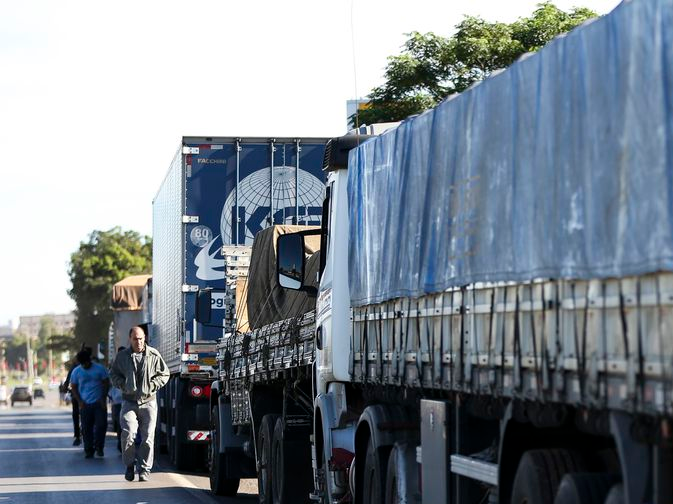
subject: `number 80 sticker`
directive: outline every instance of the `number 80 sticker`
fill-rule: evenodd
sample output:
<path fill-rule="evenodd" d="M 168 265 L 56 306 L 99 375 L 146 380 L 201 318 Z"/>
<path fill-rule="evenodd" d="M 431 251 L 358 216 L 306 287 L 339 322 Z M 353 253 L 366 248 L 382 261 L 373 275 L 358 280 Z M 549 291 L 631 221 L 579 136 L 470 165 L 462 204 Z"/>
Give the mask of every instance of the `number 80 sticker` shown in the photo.
<path fill-rule="evenodd" d="M 203 247 L 212 240 L 212 232 L 209 227 L 203 225 L 199 225 L 194 227 L 191 231 L 190 236 L 191 241 L 194 245 L 199 247 Z"/>

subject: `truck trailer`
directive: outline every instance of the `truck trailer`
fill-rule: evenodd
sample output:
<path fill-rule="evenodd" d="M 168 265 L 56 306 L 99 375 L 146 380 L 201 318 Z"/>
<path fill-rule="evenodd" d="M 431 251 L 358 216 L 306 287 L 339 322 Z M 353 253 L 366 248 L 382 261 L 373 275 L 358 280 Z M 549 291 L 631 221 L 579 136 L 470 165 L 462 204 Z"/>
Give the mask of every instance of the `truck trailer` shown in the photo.
<path fill-rule="evenodd" d="M 223 337 L 223 327 L 235 301 L 224 296 L 225 280 L 225 250 L 231 246 L 248 247 L 257 232 L 273 224 L 321 225 L 323 179 L 321 168 L 325 139 L 311 138 L 184 137 L 153 202 L 153 247 L 152 320 L 149 343 L 160 351 L 171 372 L 169 382 L 158 394 L 159 413 L 156 439 L 161 449 L 167 450 L 173 463 L 180 469 L 198 469 L 206 466 L 209 435 L 209 402 L 210 386 L 215 374 L 216 342 Z M 212 297 L 214 318 L 211 325 L 197 326 L 194 319 L 194 299 L 199 288 L 212 288 L 219 292 Z"/>
<path fill-rule="evenodd" d="M 257 474 L 260 502 L 451 503 L 673 503 L 673 117 L 673 1 L 633 0 L 516 61 L 510 68 L 376 137 L 348 136 L 329 142 L 325 154 L 326 185 L 322 221 L 318 287 L 308 269 L 306 240 L 315 230 L 276 236 L 277 278 L 280 288 L 316 296 L 315 308 L 243 333 L 230 335 L 219 342 L 219 376 L 212 393 L 211 489 L 218 494 L 235 494 L 238 477 Z"/>

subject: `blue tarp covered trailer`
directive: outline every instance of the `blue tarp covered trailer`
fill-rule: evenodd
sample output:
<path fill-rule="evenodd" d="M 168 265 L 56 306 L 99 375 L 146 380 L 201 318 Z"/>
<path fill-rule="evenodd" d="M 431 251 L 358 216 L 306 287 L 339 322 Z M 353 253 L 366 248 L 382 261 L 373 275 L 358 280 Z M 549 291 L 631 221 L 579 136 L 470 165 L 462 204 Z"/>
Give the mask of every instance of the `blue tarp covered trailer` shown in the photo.
<path fill-rule="evenodd" d="M 352 305 L 360 306 L 400 297 L 414 297 L 472 283 L 487 281 L 526 281 L 538 278 L 609 278 L 673 269 L 673 0 L 636 0 L 622 3 L 613 12 L 552 41 L 536 54 L 526 55 L 504 71 L 353 150 L 349 161 L 350 257 L 349 279 Z"/>

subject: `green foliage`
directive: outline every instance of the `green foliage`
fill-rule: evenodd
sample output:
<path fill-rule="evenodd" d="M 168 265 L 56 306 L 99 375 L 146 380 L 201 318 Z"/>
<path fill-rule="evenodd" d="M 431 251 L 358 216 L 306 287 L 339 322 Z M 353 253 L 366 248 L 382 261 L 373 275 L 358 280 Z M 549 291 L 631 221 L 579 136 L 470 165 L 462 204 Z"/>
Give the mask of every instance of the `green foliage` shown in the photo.
<path fill-rule="evenodd" d="M 75 302 L 77 319 L 74 331 L 76 342 L 95 348 L 98 343 L 105 341 L 112 318 L 112 312 L 110 307 L 112 287 L 115 283 L 130 275 L 147 273 L 151 272 L 151 239 L 134 231 L 123 231 L 117 227 L 107 231 L 93 231 L 90 235 L 88 241 L 80 243 L 79 249 L 72 254 L 68 273 L 73 287 L 68 292 Z"/>
<path fill-rule="evenodd" d="M 571 29 L 598 14 L 586 8 L 575 8 L 569 12 L 564 12 L 549 2 L 540 4 L 530 17 L 520 19 L 511 24 L 488 22 L 478 17 L 467 16 L 457 25 L 455 34 L 448 38 L 429 33 L 412 32 L 405 43 L 401 54 L 389 57 L 385 72 L 385 84 L 374 88 L 368 96 L 369 106 L 350 118 L 352 123 L 369 124 L 401 120 L 411 115 L 420 113 L 436 105 L 450 94 L 462 92 L 474 83 L 488 77 L 493 71 L 507 67 L 525 52 L 536 51 L 558 35 Z"/>
<path fill-rule="evenodd" d="M 46 350 L 51 350 L 54 352 L 69 352 L 70 354 L 74 354 L 80 349 L 73 335 L 69 334 L 64 335 L 56 334 L 52 335 L 49 341 L 45 346 Z"/>
<path fill-rule="evenodd" d="M 25 364 L 26 358 L 26 343 L 25 336 L 19 333 L 16 333 L 13 338 L 5 343 L 5 357 L 10 368 L 10 369 L 14 369 L 17 363 L 23 361 Z"/>

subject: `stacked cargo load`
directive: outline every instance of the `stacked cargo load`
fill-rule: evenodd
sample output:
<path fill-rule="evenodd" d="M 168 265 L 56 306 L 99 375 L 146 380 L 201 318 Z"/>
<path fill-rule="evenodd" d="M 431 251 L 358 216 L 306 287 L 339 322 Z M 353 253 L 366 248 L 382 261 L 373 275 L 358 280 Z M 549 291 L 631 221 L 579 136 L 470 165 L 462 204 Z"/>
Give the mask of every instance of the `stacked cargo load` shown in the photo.
<path fill-rule="evenodd" d="M 247 288 L 247 311 L 251 329 L 223 339 L 218 346 L 220 366 L 220 377 L 227 385 L 227 393 L 231 396 L 232 419 L 234 425 L 250 423 L 250 411 L 246 387 L 262 381 L 270 384 L 290 369 L 310 365 L 314 357 L 315 297 L 303 291 L 289 291 L 281 289 L 277 282 L 277 238 L 283 234 L 320 229 L 312 226 L 288 226 L 278 225 L 259 232 L 253 243 Z M 315 288 L 320 257 L 320 236 L 306 236 L 304 242 L 307 261 L 306 275 L 313 279 Z"/>

